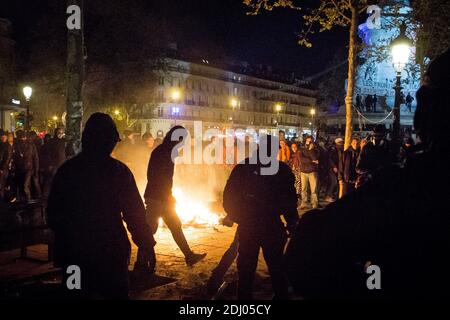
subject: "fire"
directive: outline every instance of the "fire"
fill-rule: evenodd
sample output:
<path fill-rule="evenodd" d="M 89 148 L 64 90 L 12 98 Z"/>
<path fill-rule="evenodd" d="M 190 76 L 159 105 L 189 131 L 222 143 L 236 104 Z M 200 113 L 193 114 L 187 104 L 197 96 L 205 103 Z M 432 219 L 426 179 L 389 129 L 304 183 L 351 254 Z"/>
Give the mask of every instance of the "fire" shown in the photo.
<path fill-rule="evenodd" d="M 209 209 L 207 203 L 201 200 L 193 199 L 189 197 L 179 188 L 173 188 L 172 193 L 176 201 L 176 211 L 181 220 L 184 225 L 200 225 L 213 226 L 218 225 L 221 215 Z"/>

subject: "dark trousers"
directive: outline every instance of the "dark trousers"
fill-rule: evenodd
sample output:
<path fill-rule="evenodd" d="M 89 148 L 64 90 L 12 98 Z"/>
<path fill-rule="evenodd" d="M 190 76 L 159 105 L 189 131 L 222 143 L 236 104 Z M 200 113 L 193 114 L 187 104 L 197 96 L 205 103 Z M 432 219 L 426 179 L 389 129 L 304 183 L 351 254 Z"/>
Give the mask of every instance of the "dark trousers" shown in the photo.
<path fill-rule="evenodd" d="M 18 192 L 18 199 L 27 201 L 31 199 L 31 186 L 32 172 L 31 170 L 29 171 L 17 171 L 16 173 Z"/>
<path fill-rule="evenodd" d="M 182 229 L 182 224 L 176 212 L 174 203 L 165 202 L 156 200 L 147 199 L 146 202 L 147 202 L 146 219 L 148 223 L 152 230 L 153 234 L 155 234 L 158 228 L 159 218 L 162 218 L 164 222 L 167 226 L 171 233 L 176 243 L 185 256 L 186 257 L 192 254 L 192 252 L 188 244 Z M 138 249 L 137 256 L 137 262 L 139 262 L 138 266 L 145 259 L 144 257 L 149 255 L 145 253 L 140 249 Z"/>
<path fill-rule="evenodd" d="M 0 201 L 4 200 L 5 196 L 6 189 L 7 185 L 8 177 L 9 173 L 8 170 L 1 171 L 0 169 Z"/>
<path fill-rule="evenodd" d="M 67 280 L 71 275 L 66 273 L 67 267 L 62 268 L 63 277 L 62 278 L 62 288 L 65 294 L 65 297 L 69 299 L 109 299 L 118 300 L 129 299 L 128 263 L 127 259 L 123 259 L 123 260 L 103 262 L 99 262 L 95 264 L 85 265 L 80 264 L 81 278 L 81 289 L 75 289 L 69 290 L 67 286 Z"/>
<path fill-rule="evenodd" d="M 349 182 L 344 182 L 343 187 L 343 195 L 344 195 L 355 190 L 355 183 Z"/>
<path fill-rule="evenodd" d="M 208 292 L 212 293 L 217 290 L 222 283 L 225 275 L 235 260 L 238 254 L 239 242 L 239 234 L 236 230 L 235 236 L 232 242 L 229 247 L 224 254 L 221 259 L 217 266 L 213 270 L 211 276 L 208 282 Z"/>
<path fill-rule="evenodd" d="M 337 185 L 337 177 L 335 173 L 331 170 L 329 170 L 328 176 L 328 180 L 327 187 L 326 196 L 333 197 L 335 196 Z"/>
<path fill-rule="evenodd" d="M 238 300 L 252 300 L 252 288 L 258 261 L 259 252 L 261 247 L 269 271 L 274 292 L 277 299 L 288 299 L 288 286 L 283 263 L 283 253 L 286 240 L 286 234 L 280 222 L 260 226 L 240 224 L 238 227 L 239 239 L 239 244 L 237 264 L 239 280 L 238 285 Z"/>

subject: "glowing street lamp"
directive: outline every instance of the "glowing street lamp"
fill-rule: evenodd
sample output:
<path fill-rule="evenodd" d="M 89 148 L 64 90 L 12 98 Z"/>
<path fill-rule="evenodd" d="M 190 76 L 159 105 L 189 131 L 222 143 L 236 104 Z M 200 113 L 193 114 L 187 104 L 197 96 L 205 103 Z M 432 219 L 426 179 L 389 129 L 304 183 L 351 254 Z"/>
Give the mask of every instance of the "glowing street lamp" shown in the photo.
<path fill-rule="evenodd" d="M 314 117 L 316 113 L 315 107 L 314 109 L 313 107 L 310 111 L 311 116 L 311 120 L 310 124 L 311 128 L 311 134 L 313 135 L 314 128 L 313 125 L 314 121 Z"/>
<path fill-rule="evenodd" d="M 176 102 L 177 101 L 180 99 L 181 95 L 180 91 L 178 90 L 174 90 L 173 92 L 172 90 L 171 96 L 172 100 Z"/>
<path fill-rule="evenodd" d="M 238 105 L 239 103 L 237 99 L 233 98 L 232 100 L 231 98 L 231 105 L 233 108 L 234 110 Z"/>
<path fill-rule="evenodd" d="M 114 111 L 114 115 L 118 116 L 120 113 L 121 112 L 117 109 L 115 110 Z"/>
<path fill-rule="evenodd" d="M 395 97 L 393 112 L 393 139 L 396 143 L 400 143 L 400 114 L 401 92 L 402 89 L 401 84 L 401 73 L 405 67 L 409 60 L 410 54 L 410 49 L 412 42 L 405 34 L 406 30 L 406 25 L 404 21 L 400 27 L 400 32 L 399 36 L 394 39 L 390 44 L 391 48 L 392 58 L 394 68 L 396 72 Z"/>
<path fill-rule="evenodd" d="M 23 89 L 23 93 L 26 99 L 26 110 L 25 127 L 25 131 L 29 131 L 30 129 L 29 113 L 30 107 L 30 102 L 33 90 L 32 89 L 30 86 L 25 86 Z"/>

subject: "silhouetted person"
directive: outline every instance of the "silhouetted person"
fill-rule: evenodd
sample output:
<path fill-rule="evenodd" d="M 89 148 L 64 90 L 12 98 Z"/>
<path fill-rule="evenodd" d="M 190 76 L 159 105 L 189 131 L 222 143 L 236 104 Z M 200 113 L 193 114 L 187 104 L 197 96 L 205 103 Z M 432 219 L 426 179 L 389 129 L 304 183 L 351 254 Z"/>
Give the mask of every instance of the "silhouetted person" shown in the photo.
<path fill-rule="evenodd" d="M 378 112 L 376 111 L 378 99 L 376 94 L 375 93 L 372 97 L 372 111 L 374 112 Z"/>
<path fill-rule="evenodd" d="M 1 133 L 2 140 L 0 143 L 0 201 L 4 200 L 7 184 L 8 179 L 12 163 L 13 157 L 13 143 L 8 141 L 8 135 L 5 131 Z M 5 138 L 6 136 L 6 142 Z"/>
<path fill-rule="evenodd" d="M 14 152 L 13 159 L 15 168 L 15 172 L 20 200 L 28 201 L 32 198 L 31 185 L 34 180 L 34 177 L 38 176 L 39 172 L 39 158 L 35 144 L 27 139 L 25 132 L 19 130 L 15 132 L 17 138 L 14 144 Z M 34 196 L 39 197 L 41 196 L 40 191 L 39 184 L 36 184 L 34 189 L 35 193 Z"/>
<path fill-rule="evenodd" d="M 300 160 L 301 182 L 301 204 L 300 208 L 305 210 L 307 202 L 307 192 L 309 187 L 310 193 L 310 201 L 313 208 L 318 208 L 318 177 L 319 155 L 319 151 L 314 145 L 312 137 L 308 136 L 306 138 L 304 147 L 300 148 Z"/>
<path fill-rule="evenodd" d="M 405 99 L 406 103 L 406 105 L 408 109 L 409 112 L 412 112 L 412 103 L 414 100 L 414 98 L 409 94 L 411 93 L 408 93 Z"/>
<path fill-rule="evenodd" d="M 390 142 L 386 138 L 386 127 L 382 124 L 378 124 L 375 128 L 372 136 L 367 144 L 361 151 L 357 164 L 356 169 L 359 176 L 356 187 L 358 187 L 370 180 L 381 170 L 394 162 L 394 156 L 393 158 Z"/>
<path fill-rule="evenodd" d="M 277 138 L 267 136 L 267 155 L 271 159 L 270 163 L 278 162 L 278 170 L 272 174 L 262 173 L 262 168 L 270 166 L 261 160 L 261 152 L 255 151 L 252 156 L 239 164 L 233 169 L 225 187 L 223 199 L 224 208 L 230 220 L 238 224 L 238 234 L 239 240 L 237 265 L 239 278 L 238 285 L 238 299 L 247 300 L 252 298 L 252 286 L 257 265 L 260 248 L 262 248 L 263 253 L 271 278 L 273 290 L 277 299 L 288 299 L 288 288 L 283 265 L 283 252 L 286 240 L 286 230 L 280 218 L 282 214 L 288 225 L 288 229 L 292 229 L 296 224 L 298 218 L 297 209 L 297 198 L 294 184 L 295 178 L 288 165 L 276 160 L 278 143 L 271 146 L 271 140 Z M 264 135 L 261 139 L 261 144 L 265 143 Z"/>
<path fill-rule="evenodd" d="M 359 138 L 353 137 L 351 141 L 351 145 L 348 149 L 344 151 L 343 164 L 343 171 L 342 175 L 343 181 L 343 193 L 344 195 L 349 192 L 354 191 L 357 177 L 356 167 L 360 152 L 359 143 Z"/>
<path fill-rule="evenodd" d="M 342 180 L 342 167 L 343 163 L 344 141 L 341 137 L 334 140 L 336 144 L 329 149 L 328 162 L 328 188 L 327 188 L 325 201 L 330 202 L 334 201 L 336 197 L 335 198 L 338 182 Z"/>
<path fill-rule="evenodd" d="M 207 283 L 207 291 L 209 295 L 214 295 L 218 290 L 223 283 L 223 279 L 229 269 L 235 260 L 238 254 L 239 242 L 239 234 L 237 230 L 232 242 L 221 258 L 221 259 L 217 265 L 212 271 L 211 275 Z M 234 223 L 227 216 L 221 220 L 221 224 L 230 227 L 232 227 Z"/>
<path fill-rule="evenodd" d="M 174 170 L 174 159 L 172 159 L 172 153 L 178 157 L 178 151 L 175 147 L 187 138 L 188 134 L 187 130 L 181 126 L 175 126 L 168 132 L 161 145 L 157 146 L 153 151 L 149 161 L 147 173 L 147 184 L 144 196 L 147 207 L 147 216 L 154 235 L 158 228 L 159 218 L 161 218 L 170 230 L 175 241 L 184 255 L 187 264 L 191 266 L 203 259 L 207 253 L 201 254 L 195 253 L 190 249 L 182 229 L 182 224 L 175 210 L 175 199 L 172 195 L 172 191 Z M 138 251 L 138 257 L 137 266 L 139 269 L 140 261 L 140 251 Z"/>
<path fill-rule="evenodd" d="M 150 228 L 146 222 L 144 205 L 140 196 L 133 176 L 129 169 L 120 161 L 113 159 L 110 155 L 116 144 L 120 140 L 115 124 L 109 115 L 95 112 L 87 121 L 82 136 L 82 152 L 67 161 L 60 167 L 54 178 L 48 201 L 48 212 L 49 224 L 55 235 L 55 266 L 63 268 L 63 289 L 67 277 L 66 268 L 71 265 L 78 265 L 81 270 L 81 290 L 70 290 L 74 297 L 87 298 L 128 299 L 128 264 L 131 248 L 124 224 L 125 223 L 134 243 L 144 252 L 150 255 L 155 244 Z"/>
<path fill-rule="evenodd" d="M 357 94 L 356 97 L 356 109 L 361 112 L 362 110 L 362 99 L 361 95 Z"/>
<path fill-rule="evenodd" d="M 41 149 L 41 153 L 46 159 L 48 167 L 48 175 L 46 183 L 44 185 L 44 194 L 47 195 L 49 191 L 49 187 L 51 184 L 51 182 L 59 167 L 63 164 L 66 159 L 66 155 L 65 151 L 66 147 L 65 133 L 63 128 L 57 128 L 54 133 L 54 137 L 49 140 Z"/>
<path fill-rule="evenodd" d="M 426 71 L 423 84 L 416 94 L 417 108 L 414 119 L 414 126 L 423 144 L 423 152 L 416 154 L 409 159 L 403 169 L 396 166 L 385 168 L 375 179 L 320 211 L 313 211 L 303 216 L 287 250 L 287 263 L 290 280 L 297 292 L 307 297 L 414 298 L 430 299 L 449 297 L 450 278 L 446 277 L 446 261 L 450 246 L 450 203 L 446 200 L 450 191 L 449 184 L 440 182 L 449 180 L 450 174 L 449 164 L 450 156 L 450 133 L 448 129 L 448 120 L 450 116 L 450 100 L 448 93 L 450 82 L 450 50 L 443 54 L 432 61 Z M 370 264 L 379 266 L 381 290 L 368 290 L 366 283 L 375 284 L 368 276 L 376 275 L 376 271 L 364 272 L 364 267 Z"/>
<path fill-rule="evenodd" d="M 370 112 L 371 111 L 372 103 L 372 97 L 371 95 L 367 95 L 365 99 L 365 106 L 366 112 Z"/>

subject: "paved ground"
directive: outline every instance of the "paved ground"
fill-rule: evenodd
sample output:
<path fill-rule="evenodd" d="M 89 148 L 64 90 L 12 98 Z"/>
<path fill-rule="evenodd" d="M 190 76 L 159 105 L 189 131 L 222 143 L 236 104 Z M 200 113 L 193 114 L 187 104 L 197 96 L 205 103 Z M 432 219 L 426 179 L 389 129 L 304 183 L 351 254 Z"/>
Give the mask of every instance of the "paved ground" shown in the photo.
<path fill-rule="evenodd" d="M 157 243 L 156 249 L 157 255 L 157 274 L 163 277 L 159 286 L 150 288 L 141 288 L 132 292 L 132 298 L 140 300 L 165 299 L 209 299 L 206 294 L 205 285 L 212 271 L 233 240 L 236 227 L 231 228 L 220 226 L 215 228 L 211 227 L 185 227 L 184 232 L 193 250 L 197 252 L 204 252 L 208 254 L 205 260 L 192 267 L 186 266 L 183 255 L 174 242 L 168 229 L 160 228 L 155 236 Z M 19 256 L 19 250 L 0 253 L 0 297 L 26 297 L 30 296 L 43 297 L 58 285 L 59 279 L 57 270 L 53 268 L 51 263 L 15 259 Z M 254 288 L 255 298 L 260 299 L 271 299 L 272 295 L 270 280 L 266 266 L 260 254 Z M 45 260 L 47 255 L 47 247 L 43 245 L 29 247 L 28 256 L 35 258 Z M 236 279 L 236 267 L 234 262 L 225 279 L 231 282 Z M 232 284 L 224 294 L 224 299 L 235 299 L 235 289 Z M 132 247 L 132 260 L 130 266 L 131 270 L 136 257 L 136 246 Z"/>

